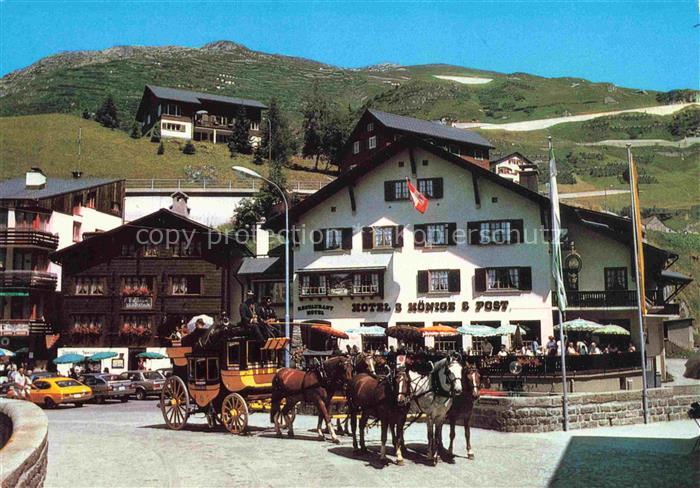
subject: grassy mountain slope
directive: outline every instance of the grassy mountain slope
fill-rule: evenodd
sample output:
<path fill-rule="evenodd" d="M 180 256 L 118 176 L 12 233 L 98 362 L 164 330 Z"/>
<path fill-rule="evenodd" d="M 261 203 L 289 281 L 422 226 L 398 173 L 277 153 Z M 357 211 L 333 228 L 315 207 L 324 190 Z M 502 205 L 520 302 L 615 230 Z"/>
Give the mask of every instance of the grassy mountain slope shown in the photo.
<path fill-rule="evenodd" d="M 76 113 L 96 110 L 108 92 L 113 95 L 126 125 L 133 116 L 145 84 L 149 83 L 268 101 L 274 94 L 294 118 L 298 117 L 302 99 L 316 80 L 324 92 L 342 107 L 358 108 L 367 103 L 389 111 L 434 119 L 444 117 L 460 120 L 511 121 L 548 116 L 657 105 L 656 93 L 615 87 L 607 83 L 593 83 L 582 79 L 564 78 L 551 79 L 520 73 L 509 75 L 439 64 L 403 67 L 387 65 L 356 69 L 343 69 L 305 59 L 257 52 L 227 41 L 219 41 L 199 48 L 165 47 L 117 47 L 102 51 L 69 52 L 46 58 L 24 69 L 6 75 L 0 81 L 0 116 L 59 112 Z M 493 80 L 485 85 L 466 85 L 454 81 L 437 79 L 436 75 L 485 77 Z"/>

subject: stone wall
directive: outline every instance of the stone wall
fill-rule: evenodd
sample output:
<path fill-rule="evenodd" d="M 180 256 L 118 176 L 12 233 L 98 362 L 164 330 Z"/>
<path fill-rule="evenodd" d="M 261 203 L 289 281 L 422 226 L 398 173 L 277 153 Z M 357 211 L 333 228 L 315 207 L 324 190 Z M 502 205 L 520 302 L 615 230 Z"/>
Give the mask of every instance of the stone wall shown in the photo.
<path fill-rule="evenodd" d="M 0 447 L 0 487 L 5 488 L 31 488 L 43 486 L 47 467 L 48 437 L 48 419 L 42 410 L 31 402 L 0 399 L 0 432 L 2 439 L 7 441 Z"/>
<path fill-rule="evenodd" d="M 548 396 L 500 397 L 481 397 L 475 406 L 471 425 L 475 427 L 508 432 L 541 432 L 563 430 L 562 395 Z M 599 393 L 574 393 L 569 395 L 569 413 L 570 429 L 588 428 L 643 423 L 642 396 L 640 390 Z M 700 385 L 691 385 L 666 388 L 649 389 L 649 414 L 652 422 L 686 419 L 691 402 L 700 401 Z"/>

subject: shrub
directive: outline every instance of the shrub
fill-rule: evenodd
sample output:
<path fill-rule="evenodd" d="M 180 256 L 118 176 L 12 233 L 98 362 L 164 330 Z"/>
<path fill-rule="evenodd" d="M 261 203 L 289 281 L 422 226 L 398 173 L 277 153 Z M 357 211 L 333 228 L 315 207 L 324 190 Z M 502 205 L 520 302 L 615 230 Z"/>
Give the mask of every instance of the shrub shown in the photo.
<path fill-rule="evenodd" d="M 163 155 L 165 151 L 163 142 L 161 141 L 157 150 L 157 154 L 159 155 Z"/>
<path fill-rule="evenodd" d="M 196 153 L 196 149 L 194 145 L 191 141 L 188 141 L 184 147 L 183 149 L 183 153 L 188 155 L 192 155 Z"/>
<path fill-rule="evenodd" d="M 136 122 L 135 121 L 132 125 L 130 133 L 130 137 L 134 139 L 140 139 L 142 135 L 140 125 Z"/>

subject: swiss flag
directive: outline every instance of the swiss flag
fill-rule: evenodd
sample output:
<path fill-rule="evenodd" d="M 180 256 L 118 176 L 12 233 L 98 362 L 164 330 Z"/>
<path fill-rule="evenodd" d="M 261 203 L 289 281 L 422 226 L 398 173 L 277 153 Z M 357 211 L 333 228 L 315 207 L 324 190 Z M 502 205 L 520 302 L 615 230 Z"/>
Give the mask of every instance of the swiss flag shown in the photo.
<path fill-rule="evenodd" d="M 428 201 L 426 197 L 422 194 L 413 186 L 408 177 L 406 179 L 408 187 L 409 192 L 414 205 L 414 208 L 421 213 L 425 213 L 427 209 L 428 205 Z"/>

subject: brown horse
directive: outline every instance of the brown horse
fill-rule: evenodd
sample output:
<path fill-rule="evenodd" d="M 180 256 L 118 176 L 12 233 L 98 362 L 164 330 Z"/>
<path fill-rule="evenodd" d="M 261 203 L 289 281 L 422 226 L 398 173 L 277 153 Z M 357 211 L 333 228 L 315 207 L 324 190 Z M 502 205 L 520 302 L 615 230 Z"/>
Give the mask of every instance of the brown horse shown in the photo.
<path fill-rule="evenodd" d="M 278 371 L 272 381 L 272 393 L 270 419 L 275 425 L 277 435 L 281 437 L 281 421 L 279 414 L 288 428 L 288 436 L 293 437 L 293 420 L 290 413 L 297 403 L 302 401 L 312 403 L 317 407 L 319 414 L 319 422 L 317 430 L 320 439 L 325 438 L 321 429 L 321 418 L 325 421 L 333 442 L 339 443 L 333 428 L 328 410 L 333 394 L 347 386 L 352 377 L 352 364 L 349 358 L 342 356 L 336 356 L 325 361 L 317 368 L 307 372 L 296 369 L 283 368 Z M 281 402 L 284 398 L 285 406 L 280 410 Z"/>
<path fill-rule="evenodd" d="M 390 427 L 397 456 L 397 464 L 403 465 L 403 458 L 402 451 L 404 426 L 410 406 L 410 382 L 406 371 L 400 371 L 395 374 L 380 379 L 364 373 L 353 377 L 348 392 L 348 403 L 350 414 L 354 450 L 358 453 L 358 446 L 356 433 L 357 427 L 357 412 L 361 410 L 360 427 L 360 446 L 362 451 L 366 451 L 364 434 L 368 419 L 372 417 L 380 421 L 381 427 L 381 440 L 382 444 L 380 456 L 382 462 L 386 460 L 386 450 L 387 432 Z"/>
<path fill-rule="evenodd" d="M 467 459 L 474 459 L 474 454 L 471 447 L 470 438 L 470 423 L 474 405 L 480 395 L 481 378 L 477 368 L 467 364 L 463 367 L 461 380 L 463 385 L 462 393 L 454 399 L 447 416 L 450 426 L 450 439 L 448 451 L 449 455 L 453 456 L 453 446 L 455 435 L 455 427 L 457 420 L 461 418 L 464 427 L 467 453 Z M 442 439 L 440 439 L 440 448 L 444 449 L 442 445 Z"/>

